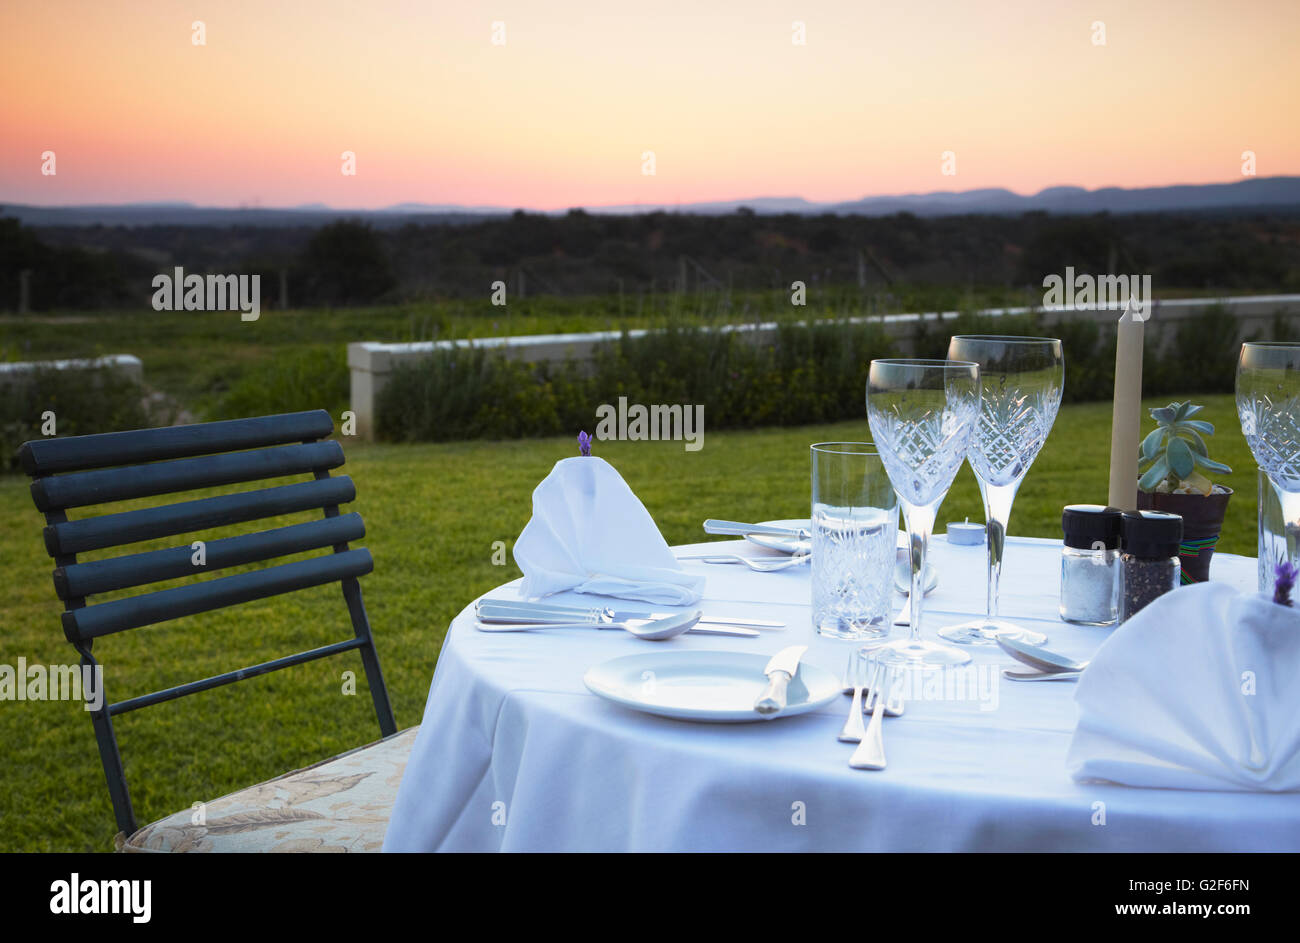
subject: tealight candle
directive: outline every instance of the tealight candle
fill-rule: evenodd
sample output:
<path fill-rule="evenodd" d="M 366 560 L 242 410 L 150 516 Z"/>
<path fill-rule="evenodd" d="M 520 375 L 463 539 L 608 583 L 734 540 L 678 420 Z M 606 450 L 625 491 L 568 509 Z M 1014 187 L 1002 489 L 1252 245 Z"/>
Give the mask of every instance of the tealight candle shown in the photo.
<path fill-rule="evenodd" d="M 968 518 L 965 522 L 949 522 L 947 526 L 947 535 L 949 543 L 961 545 L 978 545 L 983 543 L 985 536 L 985 525 L 970 523 Z"/>

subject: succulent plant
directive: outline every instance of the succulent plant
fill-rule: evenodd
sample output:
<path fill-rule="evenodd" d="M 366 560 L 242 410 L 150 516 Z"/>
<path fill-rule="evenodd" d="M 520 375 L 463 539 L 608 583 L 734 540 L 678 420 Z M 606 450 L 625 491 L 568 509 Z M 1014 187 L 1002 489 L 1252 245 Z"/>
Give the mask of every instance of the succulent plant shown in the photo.
<path fill-rule="evenodd" d="M 1214 485 L 1202 472 L 1221 474 L 1232 472 L 1229 467 L 1209 458 L 1204 436 L 1214 434 L 1214 426 L 1209 422 L 1192 418 L 1204 408 L 1187 401 L 1149 410 L 1157 426 L 1141 443 L 1139 459 L 1139 488 L 1147 493 L 1183 491 L 1209 495 Z"/>

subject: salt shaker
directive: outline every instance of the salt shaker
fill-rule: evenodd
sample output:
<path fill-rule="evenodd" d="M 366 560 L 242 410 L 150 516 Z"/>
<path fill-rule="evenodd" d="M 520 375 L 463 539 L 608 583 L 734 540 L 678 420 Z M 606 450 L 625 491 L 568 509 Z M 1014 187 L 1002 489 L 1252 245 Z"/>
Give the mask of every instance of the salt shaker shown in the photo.
<path fill-rule="evenodd" d="M 1122 517 L 1120 577 L 1120 621 L 1124 622 L 1161 595 L 1177 588 L 1180 582 L 1181 568 L 1178 554 L 1183 532 L 1183 522 L 1180 515 L 1155 511 L 1124 511 Z"/>
<path fill-rule="evenodd" d="M 1083 504 L 1064 507 L 1062 518 L 1064 542 L 1062 561 L 1060 599 L 1060 616 L 1064 621 L 1078 625 L 1101 626 L 1115 624 L 1118 614 L 1117 600 L 1118 566 L 1121 526 L 1121 512 L 1115 508 Z"/>

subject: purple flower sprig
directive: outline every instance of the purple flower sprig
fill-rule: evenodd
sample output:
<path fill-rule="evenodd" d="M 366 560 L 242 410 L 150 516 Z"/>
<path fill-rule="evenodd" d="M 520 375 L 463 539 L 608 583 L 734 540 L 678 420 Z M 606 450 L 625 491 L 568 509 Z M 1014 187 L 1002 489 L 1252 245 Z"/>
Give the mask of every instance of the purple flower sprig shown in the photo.
<path fill-rule="evenodd" d="M 580 431 L 578 436 L 579 450 L 581 456 L 589 457 L 591 454 L 591 436 L 584 431 Z"/>
<path fill-rule="evenodd" d="M 1276 566 L 1275 573 L 1276 573 L 1273 601 L 1278 604 L 1289 606 L 1293 605 L 1291 594 L 1295 586 L 1297 578 L 1300 573 L 1300 567 L 1285 560 L 1281 560 Z"/>

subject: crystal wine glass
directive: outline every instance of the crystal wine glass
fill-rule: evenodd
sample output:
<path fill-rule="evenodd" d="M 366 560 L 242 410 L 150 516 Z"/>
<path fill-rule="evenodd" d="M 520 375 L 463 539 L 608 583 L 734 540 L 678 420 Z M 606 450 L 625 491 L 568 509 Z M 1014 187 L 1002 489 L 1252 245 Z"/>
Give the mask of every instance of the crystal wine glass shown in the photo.
<path fill-rule="evenodd" d="M 1249 342 L 1241 346 L 1236 381 L 1236 403 L 1243 434 L 1259 466 L 1273 484 L 1281 504 L 1287 559 L 1292 564 L 1300 563 L 1300 457 L 1300 343 L 1270 342 Z"/>
<path fill-rule="evenodd" d="M 980 405 L 980 375 L 977 363 L 942 360 L 879 359 L 871 361 L 867 393 L 867 410 L 870 427 L 890 480 L 899 497 L 907 524 L 911 573 L 909 637 L 871 647 L 871 656 L 886 664 L 921 669 L 934 669 L 967 664 L 972 658 L 966 651 L 922 639 L 920 633 L 924 589 L 922 579 L 929 539 L 937 511 L 965 457 Z"/>
<path fill-rule="evenodd" d="M 999 586 L 1007 524 L 1016 493 L 1053 426 L 1062 398 L 1064 379 L 1062 343 L 1059 339 L 988 335 L 958 335 L 951 338 L 948 357 L 980 364 L 982 405 L 967 455 L 979 485 L 985 512 L 988 555 L 987 616 L 940 630 L 939 636 L 955 643 L 991 645 L 1001 636 L 1035 644 L 1047 642 L 1046 635 L 999 619 Z"/>

